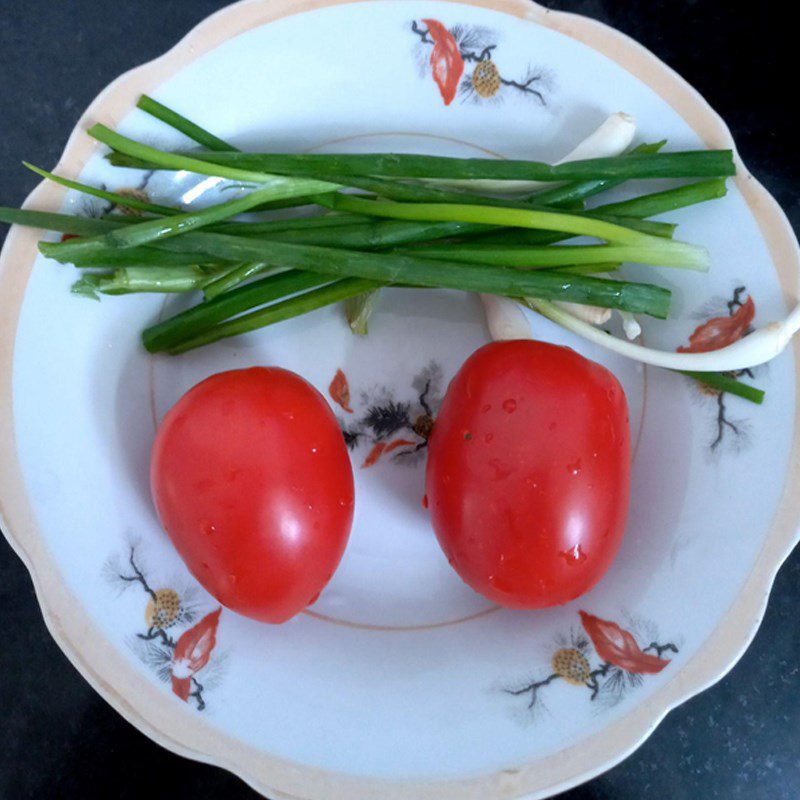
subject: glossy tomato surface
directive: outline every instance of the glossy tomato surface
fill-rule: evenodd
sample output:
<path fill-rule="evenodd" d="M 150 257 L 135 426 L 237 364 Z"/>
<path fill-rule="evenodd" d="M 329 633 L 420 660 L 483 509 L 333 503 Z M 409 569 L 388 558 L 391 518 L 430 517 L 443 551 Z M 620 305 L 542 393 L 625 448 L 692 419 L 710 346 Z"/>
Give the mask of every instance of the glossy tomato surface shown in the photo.
<path fill-rule="evenodd" d="M 534 341 L 492 342 L 478 350 L 464 363 L 447 390 L 429 443 L 426 489 L 433 527 L 449 561 L 466 583 L 488 598 L 506 607 L 530 609 L 565 603 L 590 589 L 606 571 L 618 550 L 624 531 L 629 506 L 630 438 L 626 398 L 619 382 L 608 370 L 565 347 Z"/>
<path fill-rule="evenodd" d="M 157 433 L 151 460 L 151 490 L 161 522 L 192 574 L 224 605 L 247 616 L 273 623 L 285 621 L 313 602 L 329 580 L 341 559 L 351 528 L 354 506 L 354 485 L 351 465 L 338 424 L 323 396 L 297 374 L 278 368 L 256 368 L 219 373 L 188 391 L 166 415 Z"/>

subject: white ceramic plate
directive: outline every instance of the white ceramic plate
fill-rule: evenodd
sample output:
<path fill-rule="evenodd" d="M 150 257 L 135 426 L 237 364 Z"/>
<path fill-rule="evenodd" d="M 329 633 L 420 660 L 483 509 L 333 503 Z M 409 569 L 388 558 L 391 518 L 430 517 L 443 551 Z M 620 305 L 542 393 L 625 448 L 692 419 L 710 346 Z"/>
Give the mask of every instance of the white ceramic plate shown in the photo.
<path fill-rule="evenodd" d="M 632 511 L 624 547 L 609 574 L 594 591 L 570 605 L 538 613 L 513 613 L 495 608 L 461 584 L 440 552 L 421 507 L 423 458 L 396 455 L 361 468 L 376 437 L 366 424 L 370 408 L 404 403 L 397 435 L 408 436 L 425 399 L 434 407 L 458 366 L 487 336 L 476 299 L 455 293 L 387 291 L 366 339 L 352 337 L 334 308 L 178 358 L 149 358 L 139 345 L 138 331 L 163 311 L 160 298 L 107 298 L 96 304 L 68 295 L 73 271 L 36 257 L 37 232 L 14 228 L 5 245 L 0 272 L 0 425 L 3 529 L 32 572 L 47 623 L 59 644 L 90 683 L 133 724 L 173 751 L 226 767 L 271 797 L 336 798 L 546 797 L 610 767 L 638 745 L 669 709 L 725 674 L 755 633 L 775 571 L 796 541 L 800 504 L 796 404 L 798 345 L 755 374 L 768 399 L 760 409 L 735 398 L 705 395 L 683 378 L 606 356 L 535 318 L 536 335 L 569 344 L 612 367 L 627 390 L 636 445 Z M 229 7 L 198 27 L 168 55 L 119 79 L 95 101 L 71 138 L 57 171 L 118 188 L 140 185 L 140 173 L 112 171 L 83 131 L 96 120 L 166 147 L 184 146 L 180 136 L 131 108 L 145 90 L 241 147 L 280 150 L 413 150 L 455 155 L 488 152 L 557 160 L 611 112 L 624 109 L 639 120 L 639 140 L 669 139 L 672 148 L 733 146 L 728 131 L 702 99 L 675 74 L 632 41 L 593 21 L 549 12 L 522 0 L 339 2 L 332 0 L 253 0 Z M 358 499 L 355 526 L 343 564 L 316 604 L 289 624 L 273 628 L 221 611 L 188 574 L 157 524 L 147 490 L 147 460 L 156 422 L 183 391 L 212 372 L 254 364 L 278 364 L 298 371 L 324 391 L 339 368 L 349 380 L 355 413 L 341 418 L 367 432 L 353 450 Z M 708 244 L 714 263 L 708 276 L 661 271 L 652 278 L 675 291 L 674 319 L 646 326 L 647 342 L 674 349 L 707 317 L 731 314 L 748 294 L 756 301 L 756 325 L 783 316 L 798 287 L 798 246 L 781 211 L 741 165 L 728 198 L 673 215 L 683 239 Z M 453 93 L 435 82 L 429 68 L 431 18 L 453 31 L 465 60 L 464 75 Z M 217 190 L 186 175 L 153 176 L 145 187 L 154 200 L 198 202 Z M 93 212 L 85 200 L 47 184 L 33 192 L 28 207 Z M 216 628 L 216 643 L 193 668 L 178 656 L 198 633 Z M 670 662 L 654 675 L 642 673 L 642 651 Z M 172 679 L 190 678 L 192 693 L 185 702 L 174 692 Z M 524 695 L 507 692 L 537 683 Z"/>

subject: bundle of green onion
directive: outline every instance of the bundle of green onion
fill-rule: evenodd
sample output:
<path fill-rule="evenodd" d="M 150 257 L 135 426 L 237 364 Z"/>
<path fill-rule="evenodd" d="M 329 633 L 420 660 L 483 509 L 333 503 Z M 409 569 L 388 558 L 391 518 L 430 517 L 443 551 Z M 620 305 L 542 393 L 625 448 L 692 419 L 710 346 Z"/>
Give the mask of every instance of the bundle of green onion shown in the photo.
<path fill-rule="evenodd" d="M 346 299 L 352 329 L 364 333 L 376 290 L 386 286 L 443 288 L 589 305 L 663 318 L 669 315 L 670 291 L 649 283 L 612 279 L 604 275 L 624 262 L 697 270 L 708 270 L 709 258 L 704 248 L 674 240 L 675 226 L 650 217 L 725 195 L 725 178 L 736 173 L 730 150 L 661 153 L 664 142 L 639 146 L 626 155 L 549 165 L 540 162 L 445 158 L 414 155 L 297 155 L 244 153 L 145 95 L 139 107 L 199 143 L 205 150 L 180 153 L 166 152 L 132 140 L 97 124 L 88 133 L 112 149 L 107 159 L 114 165 L 152 170 L 180 170 L 227 179 L 241 187 L 235 199 L 196 211 L 151 203 L 147 198 L 90 187 L 32 167 L 40 175 L 65 186 L 103 199 L 122 212 L 95 218 L 0 208 L 0 221 L 28 225 L 69 234 L 60 242 L 41 242 L 44 255 L 84 271 L 72 290 L 84 295 L 202 291 L 204 299 L 193 307 L 143 331 L 142 340 L 148 351 L 175 354 L 278 322 Z M 625 201 L 584 208 L 586 200 L 624 182 L 648 178 L 698 178 L 703 180 Z M 547 182 L 551 185 L 523 198 L 510 199 L 443 187 L 442 179 Z M 311 205 L 325 214 L 288 219 L 238 220 L 242 213 Z M 724 389 L 760 402 L 758 391 L 726 376 Z M 591 244 L 558 244 L 578 236 L 592 237 Z"/>

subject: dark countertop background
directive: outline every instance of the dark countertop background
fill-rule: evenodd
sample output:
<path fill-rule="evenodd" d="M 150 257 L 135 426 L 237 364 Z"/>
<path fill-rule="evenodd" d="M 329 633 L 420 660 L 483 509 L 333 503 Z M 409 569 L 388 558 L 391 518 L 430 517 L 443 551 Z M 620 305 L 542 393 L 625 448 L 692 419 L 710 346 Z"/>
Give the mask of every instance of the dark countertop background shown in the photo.
<path fill-rule="evenodd" d="M 116 714 L 71 667 L 45 629 L 27 572 L 4 540 L 0 544 L 0 715 L 3 743 L 0 747 L 0 796 L 1 800 L 100 798 L 257 798 L 243 783 L 221 770 L 184 760 L 156 746 Z M 590 783 L 562 795 L 564 800 L 696 800 L 732 798 L 798 800 L 800 789 L 800 553 L 790 556 L 777 578 L 763 625 L 743 659 L 722 682 L 670 713 L 646 743 L 626 761 Z M 210 13 L 227 4 L 218 0 L 136 0 L 112 4 L 98 0 L 0 0 L 0 204 L 18 206 L 38 180 L 19 165 L 23 158 L 48 168 L 54 164 L 82 111 L 107 84 L 123 72 L 161 54 Z M 797 108 L 797 41 L 789 41 L 791 23 L 777 16 L 777 3 L 763 2 L 737 14 L 726 0 L 657 0 L 645 4 L 596 0 L 564 0 L 544 3 L 550 8 L 581 13 L 612 24 L 648 47 L 691 82 L 728 121 L 748 167 L 776 197 L 800 231 L 800 208 L 796 188 L 800 182 L 797 128 L 790 120 Z"/>

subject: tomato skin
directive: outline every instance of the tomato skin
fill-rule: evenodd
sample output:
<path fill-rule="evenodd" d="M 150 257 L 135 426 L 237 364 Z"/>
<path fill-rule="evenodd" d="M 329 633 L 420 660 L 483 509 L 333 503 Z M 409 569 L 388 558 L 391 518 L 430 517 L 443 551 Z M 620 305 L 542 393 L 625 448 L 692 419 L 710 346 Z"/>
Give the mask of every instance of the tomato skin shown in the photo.
<path fill-rule="evenodd" d="M 469 586 L 496 603 L 510 608 L 533 609 L 566 603 L 590 589 L 608 569 L 620 546 L 628 514 L 630 474 L 630 437 L 626 399 L 621 385 L 608 370 L 565 347 L 530 340 L 497 342 L 481 347 L 466 361 L 449 386 L 430 439 L 426 476 L 426 490 L 434 531 L 452 566 Z"/>
<path fill-rule="evenodd" d="M 331 577 L 342 557 L 352 524 L 354 508 L 354 484 L 351 464 L 337 420 L 322 395 L 300 376 L 280 368 L 252 368 L 216 374 L 196 385 L 169 411 L 158 430 L 151 457 L 151 490 L 161 522 L 191 573 L 220 603 L 246 616 L 273 623 L 286 621 L 314 601 Z"/>

